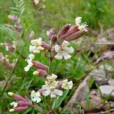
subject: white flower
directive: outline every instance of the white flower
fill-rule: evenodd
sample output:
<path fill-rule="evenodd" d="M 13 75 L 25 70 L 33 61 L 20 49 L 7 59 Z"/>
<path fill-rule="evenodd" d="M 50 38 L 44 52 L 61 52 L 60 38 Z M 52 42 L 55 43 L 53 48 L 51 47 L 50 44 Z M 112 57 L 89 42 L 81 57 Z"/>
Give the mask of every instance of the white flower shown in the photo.
<path fill-rule="evenodd" d="M 71 47 L 68 47 L 68 46 L 70 43 L 66 41 L 64 41 L 61 46 L 59 45 L 55 45 L 55 47 L 54 47 L 56 52 L 57 52 L 56 56 L 54 57 L 57 59 L 64 59 L 62 58 L 66 59 L 70 59 L 71 57 L 72 56 L 68 53 L 73 53 L 74 51 L 75 50 Z"/>
<path fill-rule="evenodd" d="M 68 79 L 67 79 L 63 81 L 62 86 L 63 89 L 68 89 L 66 90 L 72 89 L 73 85 L 73 82 L 71 81 L 68 82 Z"/>
<path fill-rule="evenodd" d="M 35 92 L 34 89 L 31 93 L 31 97 L 32 101 L 39 103 L 41 100 L 40 96 L 41 98 L 41 96 L 39 92 Z"/>
<path fill-rule="evenodd" d="M 52 89 L 56 88 L 59 82 L 57 81 L 45 81 L 45 85 L 50 87 Z"/>
<path fill-rule="evenodd" d="M 47 77 L 47 80 L 49 81 L 53 81 L 58 77 L 54 74 L 51 74 L 53 75 Z"/>
<path fill-rule="evenodd" d="M 33 54 L 29 54 L 28 58 L 26 60 L 28 64 L 24 69 L 26 72 L 30 70 L 29 69 L 33 66 L 32 60 L 34 59 L 34 55 Z"/>
<path fill-rule="evenodd" d="M 83 17 L 77 17 L 75 20 L 76 25 L 79 26 L 80 26 L 80 25 L 82 18 Z"/>
<path fill-rule="evenodd" d="M 29 48 L 29 51 L 32 53 L 41 53 L 39 52 L 45 49 L 41 46 L 42 44 L 42 38 L 37 38 L 39 39 L 31 40 L 31 44 Z"/>
<path fill-rule="evenodd" d="M 50 96 L 51 98 L 55 98 L 57 96 L 62 96 L 63 94 L 64 93 L 60 90 L 55 88 L 56 89 L 51 89 L 49 86 L 43 85 L 42 89 L 45 90 L 41 93 L 45 96 L 51 95 Z"/>
<path fill-rule="evenodd" d="M 35 5 L 39 4 L 40 1 L 38 0 L 34 0 Z"/>
<path fill-rule="evenodd" d="M 83 31 L 87 31 L 86 26 L 87 28 L 87 24 L 85 23 L 81 24 L 82 17 L 77 17 L 75 20 L 76 25 L 78 26 L 79 30 Z"/>
<path fill-rule="evenodd" d="M 18 103 L 14 102 L 13 102 L 9 104 L 15 108 L 18 106 Z"/>
<path fill-rule="evenodd" d="M 28 58 L 31 60 L 33 60 L 35 56 L 33 54 L 29 54 Z"/>

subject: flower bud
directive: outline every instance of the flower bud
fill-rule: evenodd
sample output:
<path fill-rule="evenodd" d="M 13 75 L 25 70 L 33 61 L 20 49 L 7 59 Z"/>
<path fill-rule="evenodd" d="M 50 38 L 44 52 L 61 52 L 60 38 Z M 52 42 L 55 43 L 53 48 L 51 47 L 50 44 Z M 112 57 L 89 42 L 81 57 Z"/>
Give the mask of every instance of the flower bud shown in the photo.
<path fill-rule="evenodd" d="M 18 107 L 23 107 L 30 106 L 32 104 L 30 102 L 26 101 L 19 101 L 18 103 Z"/>
<path fill-rule="evenodd" d="M 47 75 L 47 72 L 45 70 L 39 69 L 38 70 L 33 72 L 33 75 L 39 76 L 43 76 Z"/>
<path fill-rule="evenodd" d="M 55 35 L 54 34 L 51 38 L 51 44 L 54 44 L 57 40 L 57 36 Z"/>
<path fill-rule="evenodd" d="M 10 109 L 9 112 L 14 112 L 15 110 L 14 109 Z"/>
<path fill-rule="evenodd" d="M 48 73 L 44 70 L 40 69 L 38 69 L 39 75 L 42 76 L 46 76 L 47 74 Z"/>
<path fill-rule="evenodd" d="M 66 33 L 69 29 L 71 26 L 70 24 L 65 24 L 67 25 L 63 26 L 63 28 L 59 31 L 58 36 L 59 37 L 60 37 Z"/>
<path fill-rule="evenodd" d="M 38 77 L 39 73 L 38 71 L 35 71 L 34 70 L 33 75 L 37 75 Z"/>
<path fill-rule="evenodd" d="M 69 30 L 68 30 L 66 34 L 63 35 L 59 38 L 64 39 L 70 35 L 80 30 L 78 28 L 77 26 L 71 26 Z"/>
<path fill-rule="evenodd" d="M 18 107 L 14 108 L 14 111 L 20 112 L 25 110 L 29 108 L 30 107 L 25 106 L 27 107 Z"/>
<path fill-rule="evenodd" d="M 18 94 L 12 93 L 13 92 L 8 92 L 9 95 L 15 99 L 19 101 L 28 101 L 26 99 Z"/>
<path fill-rule="evenodd" d="M 78 38 L 84 34 L 86 32 L 84 31 L 78 31 L 66 37 L 65 40 L 70 41 Z"/>
<path fill-rule="evenodd" d="M 38 69 L 42 69 L 46 71 L 48 71 L 49 68 L 47 68 L 49 67 L 37 61 L 33 61 L 33 65 Z"/>
<path fill-rule="evenodd" d="M 51 49 L 51 46 L 44 42 L 43 41 L 41 45 L 44 49 L 49 50 Z"/>

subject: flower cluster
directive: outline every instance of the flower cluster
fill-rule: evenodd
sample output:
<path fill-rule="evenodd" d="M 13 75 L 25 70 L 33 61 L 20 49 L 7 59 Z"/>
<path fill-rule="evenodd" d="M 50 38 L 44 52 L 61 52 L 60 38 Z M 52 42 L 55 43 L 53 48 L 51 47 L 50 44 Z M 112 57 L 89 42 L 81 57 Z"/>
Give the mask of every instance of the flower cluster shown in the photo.
<path fill-rule="evenodd" d="M 15 41 L 12 41 L 12 44 L 6 43 L 8 42 L 0 43 L 0 47 L 1 46 L 5 47 L 6 51 L 12 51 L 16 50 L 16 45 L 17 45 Z"/>
<path fill-rule="evenodd" d="M 36 69 L 33 73 L 33 75 L 42 76 L 44 76 L 45 80 L 44 85 L 42 85 L 42 87 L 36 91 L 33 90 L 31 93 L 31 97 L 32 102 L 29 101 L 21 96 L 16 94 L 9 93 L 9 95 L 16 99 L 19 102 L 14 102 L 10 104 L 14 106 L 14 108 L 9 111 L 20 111 L 25 110 L 32 106 L 33 103 L 31 103 L 34 102 L 38 103 L 41 102 L 43 97 L 41 96 L 46 96 L 44 97 L 50 96 L 47 98 L 54 98 L 62 96 L 65 90 L 69 90 L 72 89 L 73 85 L 73 83 L 72 81 L 68 81 L 68 79 L 61 80 L 57 80 L 57 75 L 53 74 L 48 66 L 43 64 L 38 61 L 36 61 L 34 60 L 35 56 L 36 53 L 40 54 L 40 53 L 45 51 L 46 49 L 46 56 L 47 58 L 50 62 L 51 63 L 54 59 L 55 58 L 59 60 L 63 60 L 64 59 L 66 60 L 71 58 L 73 56 L 71 55 L 74 51 L 74 48 L 70 46 L 70 41 L 75 39 L 81 36 L 85 33 L 87 32 L 87 26 L 85 23 L 81 24 L 82 17 L 79 17 L 77 18 L 76 19 L 76 25 L 72 25 L 68 24 L 63 27 L 56 35 L 56 33 L 54 29 L 47 32 L 47 35 L 50 39 L 50 44 L 45 43 L 42 39 L 43 38 L 33 39 L 32 38 L 31 43 L 29 49 L 30 54 L 29 55 L 27 59 L 26 58 L 27 65 L 24 69 L 27 73 L 32 66 Z M 32 32 L 29 37 L 33 37 L 34 34 Z M 40 2 L 36 0 L 35 1 L 37 5 Z"/>
<path fill-rule="evenodd" d="M 38 39 L 33 40 L 32 39 L 31 44 L 29 48 L 29 51 L 32 53 L 41 53 L 39 52 L 45 49 L 41 46 L 42 44 L 42 38 L 38 38 Z"/>
<path fill-rule="evenodd" d="M 27 99 L 23 97 L 18 94 L 16 94 L 11 92 L 7 93 L 18 102 L 13 102 L 9 104 L 14 107 L 8 111 L 11 111 L 9 112 L 19 111 L 19 112 L 27 109 L 33 104 L 27 100 Z"/>
<path fill-rule="evenodd" d="M 67 82 L 69 81 L 67 79 L 62 81 L 57 81 L 56 78 L 57 80 L 57 76 L 54 74 L 50 75 L 52 76 L 48 75 L 45 82 L 45 86 L 44 84 L 41 89 L 40 88 L 37 92 L 33 91 L 31 93 L 31 97 L 32 101 L 37 102 L 37 103 L 41 102 L 41 95 L 46 96 L 50 96 L 52 98 L 56 98 L 58 96 L 62 96 L 63 94 L 62 88 L 63 89 L 67 90 L 72 89 L 73 85 L 72 81 Z"/>

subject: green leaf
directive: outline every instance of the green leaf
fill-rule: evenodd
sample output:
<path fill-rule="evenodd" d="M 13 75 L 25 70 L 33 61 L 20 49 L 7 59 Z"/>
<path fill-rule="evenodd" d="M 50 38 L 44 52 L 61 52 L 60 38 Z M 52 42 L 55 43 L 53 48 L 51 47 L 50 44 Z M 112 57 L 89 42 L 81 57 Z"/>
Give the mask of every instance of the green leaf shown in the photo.
<path fill-rule="evenodd" d="M 54 101 L 52 105 L 52 109 L 58 108 L 60 106 L 67 95 L 69 91 L 70 90 L 66 90 L 61 97 L 59 97 Z"/>

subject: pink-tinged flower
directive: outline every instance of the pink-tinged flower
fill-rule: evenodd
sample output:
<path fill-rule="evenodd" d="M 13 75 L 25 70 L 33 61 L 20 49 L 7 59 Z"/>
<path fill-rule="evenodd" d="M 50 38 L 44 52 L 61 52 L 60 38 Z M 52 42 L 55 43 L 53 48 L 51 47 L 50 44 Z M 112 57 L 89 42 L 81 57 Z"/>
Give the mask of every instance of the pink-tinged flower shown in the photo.
<path fill-rule="evenodd" d="M 13 92 L 8 92 L 8 94 L 16 100 L 19 101 L 27 101 L 25 98 L 18 94 L 12 93 Z"/>
<path fill-rule="evenodd" d="M 47 74 L 47 72 L 45 70 L 39 69 L 38 70 L 33 72 L 33 75 L 42 76 L 46 76 Z"/>
<path fill-rule="evenodd" d="M 8 112 L 14 112 L 15 111 L 20 112 L 28 109 L 30 107 L 17 107 L 13 109 L 8 110 L 10 111 Z"/>
<path fill-rule="evenodd" d="M 63 35 L 70 29 L 71 25 L 70 24 L 66 24 L 68 25 L 63 26 L 63 28 L 59 31 L 58 36 L 59 37 L 61 37 Z"/>
<path fill-rule="evenodd" d="M 65 41 L 61 44 L 63 45 L 55 45 L 54 49 L 55 47 L 55 51 L 57 54 L 55 56 L 56 59 L 65 59 L 66 60 L 71 58 L 71 55 L 70 54 L 74 52 L 74 49 L 72 47 L 68 47 L 69 43 L 70 42 Z"/>
<path fill-rule="evenodd" d="M 10 15 L 9 14 L 8 18 L 13 21 L 17 21 L 18 19 L 16 16 Z"/>
<path fill-rule="evenodd" d="M 44 49 L 49 50 L 51 49 L 51 46 L 44 42 L 43 41 L 41 45 Z"/>
<path fill-rule="evenodd" d="M 47 71 L 48 71 L 49 68 L 47 68 L 49 67 L 37 61 L 33 61 L 32 64 L 33 62 L 33 67 L 34 65 L 37 69 L 41 69 Z"/>

